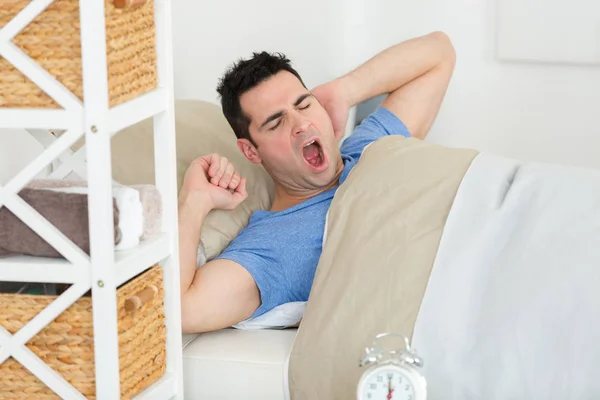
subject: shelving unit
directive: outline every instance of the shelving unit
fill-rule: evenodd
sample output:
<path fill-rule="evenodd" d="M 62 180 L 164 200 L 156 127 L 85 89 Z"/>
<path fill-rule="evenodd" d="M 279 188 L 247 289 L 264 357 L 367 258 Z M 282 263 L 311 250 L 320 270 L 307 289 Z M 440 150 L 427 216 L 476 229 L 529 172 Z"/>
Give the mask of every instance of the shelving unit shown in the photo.
<path fill-rule="evenodd" d="M 163 269 L 167 336 L 167 358 L 166 375 L 135 397 L 157 399 L 183 398 L 183 387 L 177 216 L 177 191 L 170 0 L 154 0 L 158 80 L 158 89 L 109 109 L 104 0 L 79 0 L 84 98 L 83 102 L 10 41 L 51 4 L 54 0 L 33 0 L 0 31 L 0 55 L 19 70 L 60 105 L 63 109 L 16 109 L 0 108 L 0 128 L 21 128 L 33 131 L 45 131 L 56 129 L 66 130 L 58 139 L 44 141 L 45 151 L 18 173 L 13 179 L 0 189 L 0 207 L 5 206 L 63 255 L 65 259 L 55 259 L 20 256 L 0 259 L 0 281 L 71 283 L 70 288 L 13 336 L 0 326 L 0 364 L 12 356 L 63 399 L 80 399 L 84 396 L 27 348 L 25 343 L 89 290 L 92 290 L 96 383 L 96 398 L 113 400 L 120 398 L 116 290 L 120 285 L 159 262 Z M 114 251 L 110 137 L 124 128 L 150 117 L 154 119 L 155 184 L 161 194 L 163 209 L 162 234 L 157 238 L 143 242 L 135 249 L 118 252 Z M 64 177 L 77 165 L 72 163 L 85 159 L 89 194 L 89 210 L 91 257 L 86 254 L 18 196 L 18 192 L 43 169 L 59 157 L 63 167 L 51 178 Z M 77 153 L 68 155 L 69 148 L 84 134 L 86 146 Z"/>

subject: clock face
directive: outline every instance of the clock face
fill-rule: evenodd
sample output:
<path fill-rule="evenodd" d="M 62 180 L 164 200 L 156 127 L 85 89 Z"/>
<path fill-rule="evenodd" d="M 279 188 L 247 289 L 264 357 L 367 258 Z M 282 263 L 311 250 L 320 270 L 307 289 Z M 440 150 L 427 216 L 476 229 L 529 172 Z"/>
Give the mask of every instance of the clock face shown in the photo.
<path fill-rule="evenodd" d="M 412 381 L 403 369 L 391 366 L 377 368 L 370 372 L 364 379 L 359 390 L 359 400 L 417 400 L 415 393 L 415 388 Z"/>

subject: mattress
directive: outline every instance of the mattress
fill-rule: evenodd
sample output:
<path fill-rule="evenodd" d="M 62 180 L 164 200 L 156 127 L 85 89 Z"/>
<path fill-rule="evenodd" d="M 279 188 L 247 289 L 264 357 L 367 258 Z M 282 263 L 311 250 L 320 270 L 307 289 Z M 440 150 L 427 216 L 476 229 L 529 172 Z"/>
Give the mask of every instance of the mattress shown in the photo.
<path fill-rule="evenodd" d="M 287 361 L 296 335 L 297 329 L 273 330 L 246 330 L 226 329 L 214 332 L 196 335 L 184 335 L 183 344 L 184 395 L 186 399 L 203 400 L 255 399 L 268 400 L 282 400 L 286 398 L 287 386 Z"/>

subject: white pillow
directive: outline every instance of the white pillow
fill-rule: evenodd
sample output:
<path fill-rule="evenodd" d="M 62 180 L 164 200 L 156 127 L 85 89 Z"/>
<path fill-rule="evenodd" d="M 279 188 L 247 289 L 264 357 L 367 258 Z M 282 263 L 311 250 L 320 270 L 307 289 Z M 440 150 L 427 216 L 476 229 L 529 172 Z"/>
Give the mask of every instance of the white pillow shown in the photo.
<path fill-rule="evenodd" d="M 251 318 L 234 325 L 233 328 L 247 330 L 274 329 L 283 329 L 297 325 L 302 320 L 306 307 L 306 302 L 290 302 L 277 306 L 264 314 L 255 318 Z"/>

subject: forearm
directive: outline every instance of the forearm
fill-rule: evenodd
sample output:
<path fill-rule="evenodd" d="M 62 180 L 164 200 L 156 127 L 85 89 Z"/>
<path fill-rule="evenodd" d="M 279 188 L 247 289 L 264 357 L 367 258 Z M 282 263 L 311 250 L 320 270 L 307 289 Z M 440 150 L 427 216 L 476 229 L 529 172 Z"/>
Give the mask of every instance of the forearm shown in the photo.
<path fill-rule="evenodd" d="M 179 239 L 180 273 L 181 296 L 185 296 L 191 285 L 196 271 L 197 253 L 200 242 L 202 225 L 206 216 L 211 209 L 210 203 L 203 197 L 199 194 L 188 196 L 180 195 L 178 216 L 179 218 Z"/>
<path fill-rule="evenodd" d="M 455 55 L 453 47 L 447 36 L 440 32 L 435 32 L 428 35 L 408 40 L 395 45 L 379 53 L 354 70 L 338 79 L 348 105 L 353 106 L 361 102 L 376 96 L 390 93 L 403 86 L 433 69 L 444 64 L 449 64 L 453 67 Z"/>

